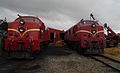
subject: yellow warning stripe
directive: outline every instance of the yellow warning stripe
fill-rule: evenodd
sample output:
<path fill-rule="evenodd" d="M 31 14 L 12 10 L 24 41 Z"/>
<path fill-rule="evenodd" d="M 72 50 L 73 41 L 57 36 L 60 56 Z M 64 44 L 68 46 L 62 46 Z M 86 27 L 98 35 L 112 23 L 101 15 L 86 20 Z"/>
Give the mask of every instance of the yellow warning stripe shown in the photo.
<path fill-rule="evenodd" d="M 79 30 L 74 33 L 84 32 L 92 34 L 93 36 L 94 36 L 99 33 L 104 32 L 104 30 L 98 31 L 97 32 L 93 35 L 92 33 L 92 32 L 85 30 Z"/>
<path fill-rule="evenodd" d="M 22 37 L 28 32 L 40 31 L 40 29 L 30 29 L 26 30 L 22 35 L 17 29 L 8 28 L 8 31 L 14 31 L 18 33 L 20 33 L 18 34 Z"/>

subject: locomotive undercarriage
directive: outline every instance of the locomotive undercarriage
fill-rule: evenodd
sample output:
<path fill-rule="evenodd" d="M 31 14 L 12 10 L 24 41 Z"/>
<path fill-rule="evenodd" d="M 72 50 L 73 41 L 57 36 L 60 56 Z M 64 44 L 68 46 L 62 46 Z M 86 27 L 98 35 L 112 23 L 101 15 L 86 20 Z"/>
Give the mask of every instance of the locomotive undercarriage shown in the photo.
<path fill-rule="evenodd" d="M 34 58 L 34 54 L 38 52 L 32 52 L 32 45 L 30 43 L 28 48 L 24 48 L 24 44 L 26 43 L 23 42 L 19 42 L 17 43 L 19 46 L 20 47 L 13 50 L 10 49 L 12 49 L 11 46 L 14 46 L 9 43 L 9 45 L 7 49 L 8 50 L 4 50 L 4 48 L 1 55 L 4 57 L 5 55 L 5 57 L 14 58 L 24 58 L 33 59 Z"/>
<path fill-rule="evenodd" d="M 80 46 L 78 41 L 74 41 L 70 42 L 70 41 L 65 43 L 69 44 L 68 45 L 70 49 L 71 48 L 73 50 L 75 50 L 79 53 L 83 55 L 90 55 L 99 54 L 103 54 L 104 52 L 104 44 L 102 43 L 100 47 L 96 45 L 98 44 L 94 43 L 96 44 L 91 43 L 91 45 L 84 47 L 82 47 Z"/>
<path fill-rule="evenodd" d="M 87 47 L 89 48 L 83 48 L 82 51 L 83 49 L 83 54 L 91 54 L 89 55 L 96 54 L 103 54 L 104 49 L 100 48 L 93 48 L 89 47 L 91 48 Z"/>
<path fill-rule="evenodd" d="M 31 59 L 32 57 L 30 53 L 28 52 L 20 52 L 16 51 L 12 52 L 14 51 L 10 52 L 4 51 L 2 55 L 3 58 L 4 56 L 10 58 L 26 58 Z"/>
<path fill-rule="evenodd" d="M 87 47 L 83 48 L 85 50 L 84 53 L 85 54 L 103 54 L 104 52 L 104 43 L 99 44 L 98 41 L 91 41 L 89 42 Z"/>

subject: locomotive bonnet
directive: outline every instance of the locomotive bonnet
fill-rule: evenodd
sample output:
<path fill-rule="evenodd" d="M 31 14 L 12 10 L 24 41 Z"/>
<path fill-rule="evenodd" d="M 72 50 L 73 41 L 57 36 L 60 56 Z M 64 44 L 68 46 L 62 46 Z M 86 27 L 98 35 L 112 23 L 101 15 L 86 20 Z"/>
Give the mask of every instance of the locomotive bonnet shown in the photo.
<path fill-rule="evenodd" d="M 41 51 L 41 46 L 44 44 L 48 43 L 48 40 L 50 40 L 46 37 L 43 36 L 47 35 L 47 30 L 45 30 L 45 26 L 43 22 L 37 17 L 33 16 L 22 16 L 18 15 L 20 16 L 14 21 L 9 23 L 8 28 L 8 37 L 9 38 L 5 39 L 5 44 L 4 42 L 5 46 L 4 51 L 7 53 L 11 53 L 8 55 L 12 56 L 23 57 L 33 56 L 31 55 L 37 52 Z"/>
<path fill-rule="evenodd" d="M 92 14 L 91 13 L 91 18 L 92 16 L 93 20 L 89 19 L 91 20 L 87 20 L 81 19 L 80 22 L 79 22 L 65 32 L 65 42 L 71 47 L 75 49 L 81 53 L 82 54 L 102 54 L 104 51 L 105 46 L 106 46 L 105 42 L 104 31 L 104 27 L 96 21 Z"/>

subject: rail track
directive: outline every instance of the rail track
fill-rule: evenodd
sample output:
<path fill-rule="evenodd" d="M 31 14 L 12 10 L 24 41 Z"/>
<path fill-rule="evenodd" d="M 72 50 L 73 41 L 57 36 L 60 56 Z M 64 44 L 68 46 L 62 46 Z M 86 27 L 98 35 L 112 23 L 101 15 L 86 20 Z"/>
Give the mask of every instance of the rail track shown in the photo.
<path fill-rule="evenodd" d="M 0 63 L 3 65 L 0 65 L 0 73 L 14 73 L 14 71 L 15 71 L 21 67 L 23 65 L 29 61 L 25 60 L 24 61 L 22 60 L 9 60 L 3 63 Z"/>
<path fill-rule="evenodd" d="M 97 56 L 90 56 L 90 58 L 91 58 L 102 63 L 111 68 L 119 72 L 120 72 L 120 61 L 113 59 L 104 55 L 99 55 Z"/>
<path fill-rule="evenodd" d="M 24 59 L 11 59 L 6 61 L 2 63 L 0 63 L 0 73 L 18 73 L 18 71 L 22 69 L 25 70 L 30 70 L 32 68 L 34 70 L 33 66 L 34 67 L 37 69 L 36 67 L 40 68 L 39 67 L 38 65 L 31 65 L 34 63 L 38 61 L 39 59 L 40 61 L 40 58 L 36 58 L 31 60 L 27 59 L 26 60 Z"/>

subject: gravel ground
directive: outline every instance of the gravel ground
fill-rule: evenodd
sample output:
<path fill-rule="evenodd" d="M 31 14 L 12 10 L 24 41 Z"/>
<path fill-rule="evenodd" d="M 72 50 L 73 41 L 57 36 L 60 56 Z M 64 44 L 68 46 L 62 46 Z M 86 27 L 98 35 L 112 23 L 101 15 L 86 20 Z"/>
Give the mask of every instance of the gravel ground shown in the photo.
<path fill-rule="evenodd" d="M 40 59 L 33 63 L 31 65 L 33 64 L 34 67 L 36 65 L 37 66 L 39 65 L 40 67 L 36 69 L 31 70 L 33 69 L 32 68 L 27 70 L 23 70 L 23 73 L 26 73 L 24 72 L 29 73 L 27 72 L 32 73 L 117 73 L 117 72 L 110 68 L 105 66 L 105 65 L 98 62 L 88 57 L 85 57 L 80 55 L 74 51 L 69 51 L 69 54 L 67 50 L 67 54 L 65 53 L 66 51 L 62 49 L 62 50 L 59 48 L 57 48 L 57 51 L 55 47 L 52 47 L 52 49 L 46 51 L 43 56 L 45 58 L 41 59 Z"/>
<path fill-rule="evenodd" d="M 104 65 L 100 63 L 95 61 L 95 60 L 88 58 L 87 58 L 83 56 L 81 56 L 74 52 L 73 54 L 66 56 L 48 56 L 44 59 L 48 62 L 47 63 L 44 67 L 45 67 L 45 70 L 41 73 L 115 73 L 115 71 L 110 68 L 109 68 Z"/>
<path fill-rule="evenodd" d="M 34 61 L 34 60 L 30 62 L 27 62 L 29 63 L 24 65 L 19 69 L 14 73 L 118 73 L 112 69 L 105 66 L 105 65 L 98 62 L 88 57 L 85 57 L 80 55 L 74 51 L 68 51 L 70 52 L 63 50 L 65 49 L 56 48 L 52 47 L 51 49 L 45 51 L 45 53 L 43 53 L 42 58 L 38 58 L 38 59 Z"/>

